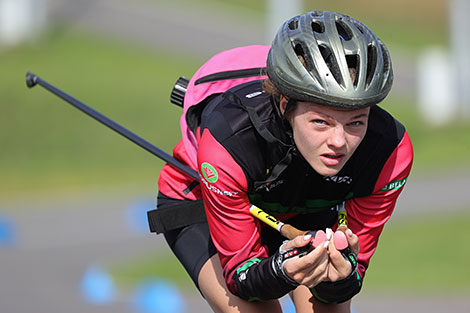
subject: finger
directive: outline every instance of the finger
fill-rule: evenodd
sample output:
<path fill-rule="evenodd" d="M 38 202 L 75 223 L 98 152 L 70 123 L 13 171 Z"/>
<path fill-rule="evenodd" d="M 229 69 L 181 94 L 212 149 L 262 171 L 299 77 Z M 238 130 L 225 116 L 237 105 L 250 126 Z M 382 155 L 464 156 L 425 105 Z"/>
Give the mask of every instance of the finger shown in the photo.
<path fill-rule="evenodd" d="M 332 240 L 329 247 L 329 256 L 328 277 L 329 281 L 336 281 L 347 277 L 351 272 L 352 268 L 350 263 L 337 248 L 335 245 L 335 240 Z"/>
<path fill-rule="evenodd" d="M 282 249 L 285 250 L 299 247 L 303 247 L 309 244 L 312 240 L 312 236 L 311 234 L 307 234 L 303 236 L 298 236 L 291 240 L 283 244 Z"/>
<path fill-rule="evenodd" d="M 323 280 L 327 277 L 328 257 L 326 250 L 323 245 L 321 245 L 313 250 L 305 256 L 301 257 L 296 257 L 292 258 L 285 262 L 284 267 L 284 271 L 293 279 L 301 284 L 310 285 L 314 281 L 318 283 Z"/>
<path fill-rule="evenodd" d="M 285 264 L 289 264 L 290 269 L 294 271 L 299 272 L 303 271 L 310 272 L 321 263 L 328 263 L 328 257 L 327 248 L 323 245 L 321 245 L 314 249 L 313 249 L 305 255 L 301 257 L 295 257 L 290 260 Z"/>
<path fill-rule="evenodd" d="M 298 260 L 299 264 L 298 264 L 300 271 L 299 280 L 302 284 L 310 287 L 314 286 L 323 281 L 328 281 L 328 273 L 329 259 L 324 246 L 318 246 L 314 252 L 307 256 Z"/>
<path fill-rule="evenodd" d="M 330 264 L 336 269 L 340 271 L 346 269 L 350 268 L 351 267 L 346 265 L 350 265 L 348 260 L 346 260 L 342 253 L 337 249 L 335 240 L 331 240 L 329 247 L 328 246 L 329 258 Z"/>
<path fill-rule="evenodd" d="M 328 276 L 328 262 L 326 258 L 325 262 L 320 263 L 316 268 L 308 273 L 303 280 L 302 285 L 309 286 L 307 287 L 311 288 L 317 285 L 322 282 L 330 280 Z"/>
<path fill-rule="evenodd" d="M 333 239 L 332 241 L 331 239 L 328 247 L 328 251 L 329 255 L 330 258 L 335 256 L 336 255 L 341 253 L 337 250 L 335 243 L 335 240 Z"/>
<path fill-rule="evenodd" d="M 344 232 L 340 231 L 336 231 L 333 236 L 334 246 L 335 244 L 336 249 L 341 251 L 342 250 L 346 249 L 349 245 L 349 244 L 348 240 Z"/>
<path fill-rule="evenodd" d="M 359 241 L 358 236 L 354 234 L 351 230 L 352 229 L 347 229 L 345 233 L 348 241 L 348 244 L 349 246 L 356 255 L 359 253 L 360 249 L 359 245 Z"/>
<path fill-rule="evenodd" d="M 320 230 L 316 232 L 314 239 L 312 243 L 315 248 L 319 246 L 324 244 L 327 240 L 325 232 L 322 230 Z"/>

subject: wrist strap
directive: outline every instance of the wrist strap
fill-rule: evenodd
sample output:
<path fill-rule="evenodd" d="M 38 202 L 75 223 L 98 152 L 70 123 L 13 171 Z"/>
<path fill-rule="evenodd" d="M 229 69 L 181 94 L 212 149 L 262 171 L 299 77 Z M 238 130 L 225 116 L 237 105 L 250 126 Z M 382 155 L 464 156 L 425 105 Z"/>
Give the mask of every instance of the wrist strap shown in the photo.
<path fill-rule="evenodd" d="M 274 272 L 286 282 L 293 286 L 299 286 L 299 283 L 287 275 L 284 270 L 284 264 L 290 259 L 297 256 L 301 257 L 307 254 L 312 248 L 312 244 L 310 243 L 304 247 L 299 247 L 288 249 L 281 249 L 287 241 L 284 241 L 279 248 L 279 250 L 273 258 L 272 267 L 273 265 Z"/>

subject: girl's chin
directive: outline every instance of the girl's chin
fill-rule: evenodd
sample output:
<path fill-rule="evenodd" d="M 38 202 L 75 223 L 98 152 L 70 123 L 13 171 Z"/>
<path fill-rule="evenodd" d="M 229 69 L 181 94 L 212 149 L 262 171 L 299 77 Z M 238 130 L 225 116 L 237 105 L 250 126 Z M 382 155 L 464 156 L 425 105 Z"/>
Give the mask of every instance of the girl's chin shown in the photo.
<path fill-rule="evenodd" d="M 325 166 L 324 164 L 313 164 L 309 162 L 309 163 L 314 170 L 319 174 L 323 176 L 334 176 L 338 174 L 342 167 L 338 166 L 332 167 Z"/>
<path fill-rule="evenodd" d="M 317 171 L 317 173 L 323 176 L 334 176 L 338 174 L 340 170 L 337 170 L 327 169 L 325 170 Z"/>

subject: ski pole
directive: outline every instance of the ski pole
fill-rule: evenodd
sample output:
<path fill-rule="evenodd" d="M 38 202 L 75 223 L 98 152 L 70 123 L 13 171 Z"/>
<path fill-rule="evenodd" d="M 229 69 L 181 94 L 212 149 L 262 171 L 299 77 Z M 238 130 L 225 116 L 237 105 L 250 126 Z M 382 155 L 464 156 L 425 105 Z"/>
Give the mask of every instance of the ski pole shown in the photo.
<path fill-rule="evenodd" d="M 181 171 L 187 174 L 196 180 L 199 180 L 198 173 L 194 170 L 186 166 L 177 160 L 172 156 L 136 134 L 127 129 L 99 112 L 75 98 L 71 96 L 54 86 L 45 81 L 33 73 L 27 72 L 26 75 L 26 84 L 30 89 L 38 84 L 83 112 L 131 141 L 154 155 L 177 168 Z"/>

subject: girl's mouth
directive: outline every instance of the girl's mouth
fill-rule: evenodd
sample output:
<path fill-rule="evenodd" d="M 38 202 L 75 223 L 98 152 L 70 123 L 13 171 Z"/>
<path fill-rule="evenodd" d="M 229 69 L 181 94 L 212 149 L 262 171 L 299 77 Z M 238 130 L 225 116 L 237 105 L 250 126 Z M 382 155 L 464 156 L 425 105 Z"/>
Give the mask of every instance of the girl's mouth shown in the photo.
<path fill-rule="evenodd" d="M 344 158 L 344 154 L 337 153 L 339 154 L 322 154 L 321 157 L 323 163 L 328 166 L 335 166 L 339 164 L 343 159 Z"/>

